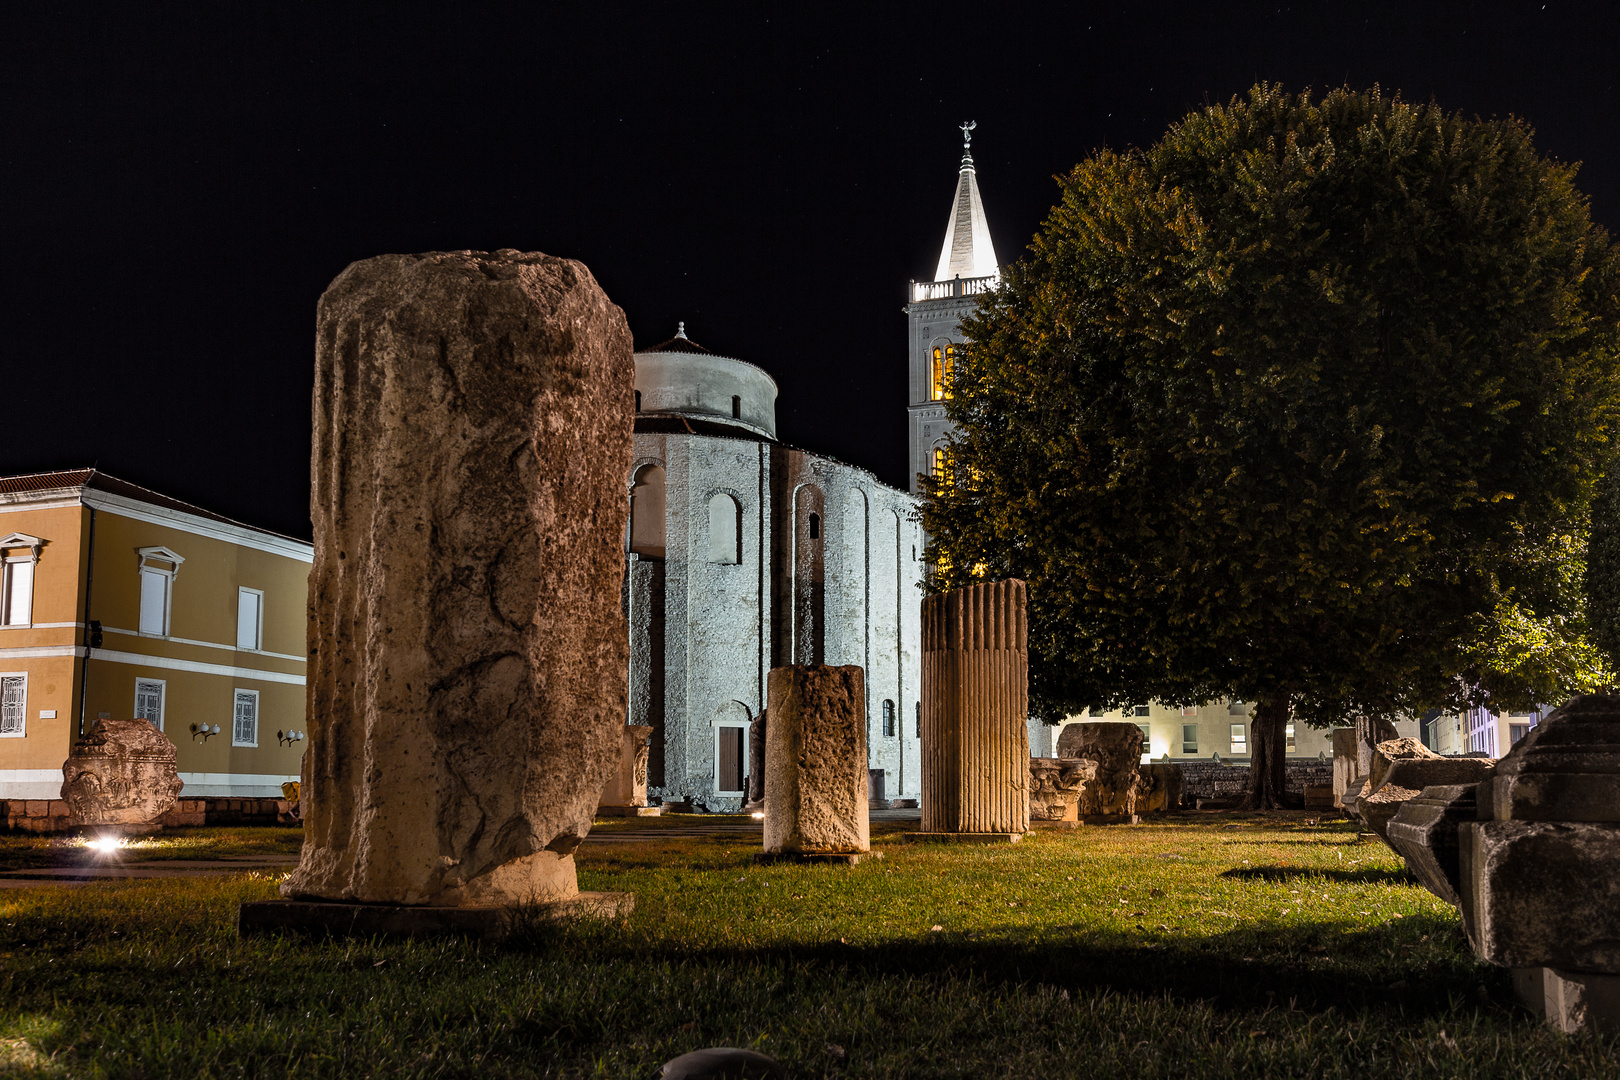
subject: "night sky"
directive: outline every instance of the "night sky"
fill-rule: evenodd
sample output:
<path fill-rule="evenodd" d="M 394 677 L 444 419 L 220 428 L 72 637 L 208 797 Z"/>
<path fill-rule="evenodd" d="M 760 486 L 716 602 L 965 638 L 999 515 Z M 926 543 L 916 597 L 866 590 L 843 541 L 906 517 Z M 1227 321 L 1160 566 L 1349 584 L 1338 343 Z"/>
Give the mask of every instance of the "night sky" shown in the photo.
<path fill-rule="evenodd" d="M 905 487 L 905 283 L 933 275 L 954 191 L 962 121 L 972 119 L 979 182 L 1000 261 L 1016 259 L 1056 198 L 1054 179 L 1096 148 L 1149 144 L 1188 110 L 1270 80 L 1291 89 L 1374 84 L 1473 115 L 1519 115 L 1534 124 L 1542 153 L 1576 162 L 1597 221 L 1620 226 L 1620 23 L 1590 3 L 1073 5 L 1083 14 L 1055 18 L 1031 5 L 732 6 L 715 15 L 707 5 L 380 5 L 362 13 L 325 4 L 8 5 L 0 18 L 0 366 L 4 413 L 0 474 L 89 465 L 257 525 L 307 538 L 308 426 L 315 300 L 348 262 L 385 252 L 511 247 L 582 259 L 627 315 L 639 348 L 669 337 L 681 319 L 696 342 L 765 367 L 779 383 L 778 431 L 786 441 L 847 460 Z"/>

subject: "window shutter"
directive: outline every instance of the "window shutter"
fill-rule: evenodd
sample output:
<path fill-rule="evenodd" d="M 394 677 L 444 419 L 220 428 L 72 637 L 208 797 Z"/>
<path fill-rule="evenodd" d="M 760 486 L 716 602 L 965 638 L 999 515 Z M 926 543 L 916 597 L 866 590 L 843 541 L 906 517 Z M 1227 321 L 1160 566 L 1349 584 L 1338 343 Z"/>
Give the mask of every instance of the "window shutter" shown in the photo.
<path fill-rule="evenodd" d="M 5 563 L 5 610 L 0 621 L 7 625 L 25 625 L 31 623 L 31 605 L 34 576 L 34 564 L 30 561 L 17 561 Z"/>
<path fill-rule="evenodd" d="M 144 634 L 162 635 L 166 633 L 166 619 L 168 576 L 156 571 L 142 569 L 141 574 L 141 589 L 139 631 Z"/>
<path fill-rule="evenodd" d="M 237 641 L 237 647 L 241 649 L 257 650 L 261 649 L 260 636 L 260 611 L 262 596 L 253 590 L 239 589 Z"/>

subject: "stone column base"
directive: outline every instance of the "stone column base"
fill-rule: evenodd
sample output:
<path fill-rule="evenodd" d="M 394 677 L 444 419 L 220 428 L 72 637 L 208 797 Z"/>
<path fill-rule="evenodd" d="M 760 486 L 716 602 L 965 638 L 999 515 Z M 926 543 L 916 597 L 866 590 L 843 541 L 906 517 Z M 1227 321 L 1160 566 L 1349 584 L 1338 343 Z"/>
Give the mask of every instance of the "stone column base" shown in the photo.
<path fill-rule="evenodd" d="M 916 842 L 939 841 L 966 843 L 1016 843 L 1022 840 L 1024 833 L 1002 832 L 907 832 L 902 834 L 905 840 Z"/>
<path fill-rule="evenodd" d="M 582 917 L 615 918 L 629 915 L 634 909 L 633 893 L 581 892 L 572 898 L 520 906 L 452 907 L 295 900 L 250 901 L 239 906 L 239 936 L 284 932 L 323 937 L 419 936 L 438 934 L 456 934 L 491 940 L 504 939 L 516 925 L 529 918 L 557 920 Z"/>
<path fill-rule="evenodd" d="M 1550 1025 L 1567 1034 L 1590 1032 L 1606 1035 L 1620 1032 L 1620 975 L 1599 975 L 1560 971 L 1544 968 L 1513 968 L 1514 989 L 1521 1002 Z"/>
<path fill-rule="evenodd" d="M 879 851 L 834 853 L 804 852 L 762 852 L 754 854 L 754 860 L 761 864 L 784 863 L 832 865 L 855 865 L 861 862 L 879 860 L 883 859 L 883 852 Z"/>

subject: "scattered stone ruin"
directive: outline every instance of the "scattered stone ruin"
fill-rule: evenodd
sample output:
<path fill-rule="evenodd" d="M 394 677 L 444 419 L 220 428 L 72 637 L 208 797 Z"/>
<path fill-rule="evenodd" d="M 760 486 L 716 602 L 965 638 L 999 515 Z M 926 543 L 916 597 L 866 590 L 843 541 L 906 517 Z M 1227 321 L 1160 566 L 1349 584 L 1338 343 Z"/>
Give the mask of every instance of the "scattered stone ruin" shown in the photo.
<path fill-rule="evenodd" d="M 69 823 L 76 827 L 96 827 L 99 831 L 135 834 L 159 831 L 164 817 L 171 812 L 183 785 L 176 768 L 177 751 L 173 743 L 147 719 L 101 719 L 84 740 L 77 744 L 63 766 L 63 781 L 60 794 L 67 807 Z"/>
<path fill-rule="evenodd" d="M 1029 826 L 1078 824 L 1078 805 L 1085 785 L 1095 778 L 1098 763 L 1087 759 L 1031 757 L 1029 764 Z"/>
<path fill-rule="evenodd" d="M 1564 1032 L 1620 1033 L 1620 697 L 1578 696 L 1537 725 L 1477 783 L 1431 785 L 1401 805 L 1388 825 L 1389 841 L 1426 888 L 1459 907 L 1467 938 L 1481 960 L 1514 969 L 1515 990 L 1526 1005 Z"/>
<path fill-rule="evenodd" d="M 622 729 L 618 763 L 601 795 L 597 812 L 601 816 L 659 816 L 662 809 L 649 805 L 648 788 L 649 739 L 654 729 L 648 725 L 627 725 Z"/>
<path fill-rule="evenodd" d="M 631 463 L 632 347 L 625 319 L 579 262 L 507 249 L 381 256 L 352 264 L 325 291 L 318 306 L 311 505 L 315 552 L 311 574 L 304 846 L 301 863 L 281 888 L 288 898 L 472 907 L 578 897 L 572 853 L 589 829 L 599 795 L 620 757 L 627 706 L 628 633 L 620 599 L 626 507 L 623 484 Z"/>
<path fill-rule="evenodd" d="M 1151 781 L 1145 777 L 1140 767 L 1143 739 L 1141 730 L 1134 724 L 1112 723 L 1083 723 L 1067 726 L 1059 737 L 1058 757 L 1087 759 L 1097 763 L 1096 775 L 1084 788 L 1079 802 L 1078 815 L 1080 820 L 1096 823 L 1135 821 L 1143 810 L 1139 805 L 1151 788 Z"/>
<path fill-rule="evenodd" d="M 771 669 L 768 678 L 768 712 L 772 723 L 765 764 L 764 855 L 768 858 L 852 862 L 869 852 L 868 776 L 865 761 L 866 732 L 864 671 L 858 666 L 798 665 Z"/>
<path fill-rule="evenodd" d="M 1376 748 L 1366 786 L 1356 801 L 1354 809 L 1365 825 L 1382 839 L 1389 843 L 1388 826 L 1402 805 L 1418 796 L 1427 787 L 1478 783 L 1491 772 L 1491 759 L 1476 757 L 1444 757 L 1429 750 L 1416 739 L 1402 738 L 1379 743 Z"/>
<path fill-rule="evenodd" d="M 985 838 L 1018 839 L 1027 830 L 1029 818 L 1029 778 L 1026 591 L 1023 581 L 1009 580 L 975 585 L 924 598 L 922 610 L 922 822 L 919 837 L 966 834 Z"/>

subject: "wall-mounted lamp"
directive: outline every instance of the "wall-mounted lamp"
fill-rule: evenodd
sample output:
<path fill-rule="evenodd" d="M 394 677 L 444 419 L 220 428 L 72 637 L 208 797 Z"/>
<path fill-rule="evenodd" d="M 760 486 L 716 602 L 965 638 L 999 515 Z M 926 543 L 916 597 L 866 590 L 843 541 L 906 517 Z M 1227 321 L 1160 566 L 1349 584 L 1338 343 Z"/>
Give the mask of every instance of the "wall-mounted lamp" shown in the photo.
<path fill-rule="evenodd" d="M 301 731 L 290 731 L 283 732 L 278 730 L 277 734 L 278 744 L 290 745 L 296 742 L 301 741 L 305 738 L 305 733 Z"/>
<path fill-rule="evenodd" d="M 220 733 L 221 730 L 218 724 L 212 725 L 194 723 L 190 725 L 193 741 L 195 741 L 200 737 L 205 741 L 209 738 Z"/>

